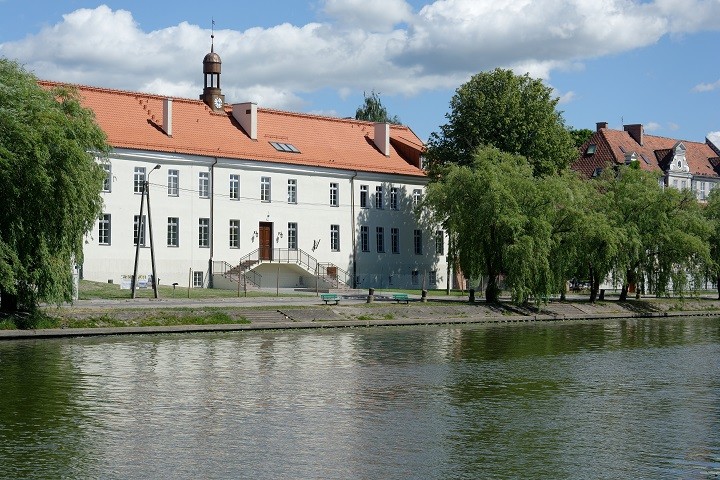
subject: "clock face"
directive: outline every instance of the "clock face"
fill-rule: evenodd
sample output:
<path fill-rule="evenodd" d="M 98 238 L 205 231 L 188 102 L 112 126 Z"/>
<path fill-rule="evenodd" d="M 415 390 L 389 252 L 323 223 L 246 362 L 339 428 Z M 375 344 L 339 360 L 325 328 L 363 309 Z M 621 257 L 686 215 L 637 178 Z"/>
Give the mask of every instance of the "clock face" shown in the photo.
<path fill-rule="evenodd" d="M 215 108 L 218 109 L 222 108 L 223 104 L 222 98 L 216 97 L 213 102 Z"/>

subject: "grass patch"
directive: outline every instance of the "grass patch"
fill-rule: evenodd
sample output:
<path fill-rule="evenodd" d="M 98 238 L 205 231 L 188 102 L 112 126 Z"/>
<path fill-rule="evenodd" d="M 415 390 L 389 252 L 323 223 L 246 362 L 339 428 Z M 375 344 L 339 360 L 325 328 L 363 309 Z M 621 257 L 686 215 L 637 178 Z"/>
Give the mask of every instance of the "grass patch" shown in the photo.
<path fill-rule="evenodd" d="M 200 299 L 205 298 L 209 299 L 216 298 L 237 298 L 238 294 L 237 290 L 198 288 L 177 287 L 175 289 L 171 286 L 160 285 L 158 289 L 158 296 L 161 298 L 187 298 Z M 131 297 L 131 290 L 122 290 L 118 284 L 114 284 L 83 280 L 79 281 L 78 298 L 82 300 L 109 299 L 126 299 Z M 247 297 L 277 297 L 276 293 L 267 291 L 256 291 L 252 290 L 247 292 Z M 138 289 L 136 292 L 136 298 L 154 298 L 154 292 L 152 288 L 146 289 Z M 304 296 L 300 294 L 291 294 L 286 293 L 278 295 L 282 297 L 293 297 Z M 239 297 L 246 296 L 242 290 Z"/>

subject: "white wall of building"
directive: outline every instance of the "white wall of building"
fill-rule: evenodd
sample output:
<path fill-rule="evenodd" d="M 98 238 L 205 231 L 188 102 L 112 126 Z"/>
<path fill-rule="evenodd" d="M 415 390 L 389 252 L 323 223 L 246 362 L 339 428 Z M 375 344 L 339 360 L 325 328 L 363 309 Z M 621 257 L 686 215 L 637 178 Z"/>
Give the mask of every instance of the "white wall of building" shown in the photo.
<path fill-rule="evenodd" d="M 355 276 L 358 288 L 409 287 L 444 288 L 446 279 L 446 242 L 442 247 L 442 254 L 437 254 L 435 227 L 420 226 L 413 209 L 413 191 L 424 189 L 425 178 L 319 168 L 266 162 L 244 161 L 118 150 L 110 157 L 112 189 L 104 194 L 104 213 L 111 215 L 111 242 L 105 246 L 98 243 L 98 223 L 86 237 L 83 278 L 96 281 L 120 283 L 123 275 L 132 275 L 135 257 L 133 241 L 133 219 L 139 213 L 141 195 L 133 193 L 134 167 L 145 167 L 149 173 L 150 195 L 157 275 L 161 284 L 187 286 L 195 272 L 202 272 L 206 287 L 211 260 L 237 264 L 242 257 L 258 248 L 257 232 L 260 222 L 271 222 L 273 248 L 288 249 L 288 222 L 297 223 L 297 247 L 321 262 L 329 262 Z M 280 287 L 298 287 L 300 278 L 314 286 L 313 276 L 296 268 L 287 267 L 280 274 Z M 139 257 L 139 274 L 151 274 L 149 231 Z M 199 218 L 211 218 L 211 235 L 209 247 L 199 247 Z M 179 218 L 179 246 L 167 246 L 168 217 Z M 205 171 L 211 179 L 210 198 L 201 198 L 199 194 L 199 175 Z M 179 191 L 177 196 L 168 194 L 168 170 L 177 170 L 179 174 Z M 239 244 L 236 249 L 229 244 L 230 220 L 240 220 Z M 271 201 L 261 201 L 261 177 L 271 177 Z M 230 174 L 239 175 L 239 199 L 230 198 Z M 263 282 L 278 282 L 276 271 L 266 265 L 260 268 L 263 272 Z M 331 249 L 331 225 L 339 225 L 340 249 Z M 368 251 L 361 251 L 360 238 L 361 226 L 367 226 L 369 233 Z M 288 203 L 288 180 L 296 180 L 296 203 Z M 415 252 L 414 229 L 422 231 L 422 253 Z M 391 231 L 398 228 L 399 248 L 397 253 L 392 252 Z M 330 205 L 331 183 L 338 186 L 338 206 Z M 368 208 L 360 206 L 361 186 L 368 186 Z M 375 208 L 376 187 L 383 189 L 383 208 Z M 384 248 L 377 248 L 377 226 L 384 230 Z M 397 208 L 391 208 L 391 188 L 397 188 Z"/>

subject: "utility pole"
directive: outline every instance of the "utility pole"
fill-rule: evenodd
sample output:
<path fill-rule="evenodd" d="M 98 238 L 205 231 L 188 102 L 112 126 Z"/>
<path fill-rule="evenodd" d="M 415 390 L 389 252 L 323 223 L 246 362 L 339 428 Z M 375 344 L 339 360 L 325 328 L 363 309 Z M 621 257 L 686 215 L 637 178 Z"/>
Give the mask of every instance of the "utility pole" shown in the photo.
<path fill-rule="evenodd" d="M 152 270 L 152 284 L 154 292 L 154 297 L 158 299 L 158 292 L 154 252 L 151 214 L 150 207 L 149 184 L 149 177 L 152 171 L 159 169 L 162 166 L 158 164 L 149 172 L 143 182 L 143 186 L 141 196 L 140 212 L 138 222 L 138 233 L 137 237 L 135 258 L 131 298 L 136 298 L 137 276 L 139 260 L 139 256 L 142 233 L 144 229 L 143 217 L 145 198 L 147 195 L 148 211 L 148 218 L 150 242 Z"/>

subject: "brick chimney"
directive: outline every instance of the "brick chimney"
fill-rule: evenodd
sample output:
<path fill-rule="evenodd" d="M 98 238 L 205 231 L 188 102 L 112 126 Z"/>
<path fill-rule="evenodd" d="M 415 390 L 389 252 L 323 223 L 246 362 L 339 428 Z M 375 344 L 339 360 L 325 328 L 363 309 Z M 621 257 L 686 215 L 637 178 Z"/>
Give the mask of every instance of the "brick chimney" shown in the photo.
<path fill-rule="evenodd" d="M 624 131 L 628 132 L 628 133 L 639 145 L 643 146 L 643 138 L 644 130 L 642 124 L 634 124 L 630 125 L 624 125 Z"/>
<path fill-rule="evenodd" d="M 602 129 L 607 128 L 608 124 L 607 122 L 597 122 L 596 125 L 596 131 L 598 132 Z"/>

